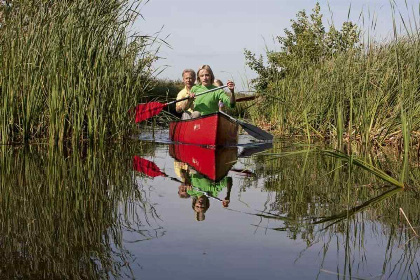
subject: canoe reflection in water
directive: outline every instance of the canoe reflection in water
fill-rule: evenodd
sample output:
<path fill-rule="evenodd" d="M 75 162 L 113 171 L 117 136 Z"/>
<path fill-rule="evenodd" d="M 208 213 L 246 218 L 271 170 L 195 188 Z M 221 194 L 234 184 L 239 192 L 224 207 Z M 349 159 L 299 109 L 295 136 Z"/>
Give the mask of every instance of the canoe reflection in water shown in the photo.
<path fill-rule="evenodd" d="M 169 176 L 160 170 L 155 163 L 137 156 L 133 158 L 133 169 L 150 177 L 163 176 L 180 183 L 178 190 L 178 194 L 180 198 L 192 198 L 192 208 L 195 213 L 197 221 L 204 221 L 206 212 L 210 206 L 210 200 L 215 200 L 224 207 L 228 207 L 230 202 L 230 196 L 232 185 L 232 178 L 228 176 L 229 171 L 234 171 L 241 175 L 250 176 L 254 175 L 251 171 L 245 170 L 239 170 L 232 168 L 238 159 L 238 147 L 210 148 L 195 145 L 179 144 L 171 144 L 169 147 L 169 153 L 174 160 L 174 171 L 178 178 Z M 272 143 L 263 143 L 256 145 L 252 145 L 241 151 L 239 157 L 247 157 L 253 154 L 272 147 Z M 226 193 L 223 199 L 217 197 L 223 192 L 226 187 Z"/>
<path fill-rule="evenodd" d="M 179 164 L 181 167 L 187 165 L 211 180 L 217 182 L 227 175 L 229 171 L 236 162 L 238 149 L 237 147 L 228 147 L 213 149 L 196 145 L 180 144 L 173 144 L 169 146 L 169 154 L 177 161 L 184 163 L 185 164 Z"/>
<path fill-rule="evenodd" d="M 230 200 L 230 193 L 232 186 L 232 178 L 227 176 L 229 171 L 235 163 L 237 159 L 237 147 L 228 147 L 215 149 L 207 148 L 195 145 L 174 144 L 169 146 L 169 153 L 174 159 L 174 169 L 181 182 L 178 193 L 181 198 L 192 198 L 192 209 L 196 212 L 196 221 L 204 221 L 206 212 L 210 206 L 210 198 L 221 201 L 223 207 L 228 207 Z M 219 193 L 225 188 L 227 189 L 226 195 L 223 200 L 218 198 Z"/>

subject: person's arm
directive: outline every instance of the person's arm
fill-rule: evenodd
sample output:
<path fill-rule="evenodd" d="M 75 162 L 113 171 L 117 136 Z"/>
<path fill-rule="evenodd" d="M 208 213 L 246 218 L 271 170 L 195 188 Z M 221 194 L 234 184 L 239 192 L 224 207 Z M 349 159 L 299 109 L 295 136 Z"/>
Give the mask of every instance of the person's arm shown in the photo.
<path fill-rule="evenodd" d="M 227 193 L 225 198 L 222 202 L 223 207 L 228 207 L 230 202 L 230 196 L 233 182 L 232 184 L 232 179 L 233 178 L 229 177 L 227 179 Z"/>
<path fill-rule="evenodd" d="M 177 102 L 176 105 L 176 110 L 179 114 L 180 113 L 187 110 L 192 106 L 193 98 L 189 98 L 189 99 L 182 101 Z M 178 100 L 189 96 L 190 95 L 186 89 L 184 89 L 178 93 L 176 100 Z"/>
<path fill-rule="evenodd" d="M 236 101 L 234 90 L 235 84 L 231 81 L 229 80 L 227 83 L 227 85 L 231 93 L 230 100 L 230 106 L 231 108 L 235 107 Z"/>
<path fill-rule="evenodd" d="M 235 108 L 236 102 L 236 100 L 234 92 L 234 86 L 233 82 L 229 81 L 227 82 L 233 84 L 233 87 L 231 87 L 231 94 L 230 98 L 227 92 L 223 90 L 219 90 L 217 94 L 218 94 L 218 98 L 220 102 L 221 100 L 225 105 L 230 107 L 231 108 Z"/>

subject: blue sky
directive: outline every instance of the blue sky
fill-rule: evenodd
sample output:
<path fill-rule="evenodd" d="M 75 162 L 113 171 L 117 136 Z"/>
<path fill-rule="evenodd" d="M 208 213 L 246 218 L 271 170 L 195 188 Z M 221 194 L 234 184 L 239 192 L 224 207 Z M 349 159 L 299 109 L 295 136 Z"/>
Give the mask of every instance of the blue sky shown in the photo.
<path fill-rule="evenodd" d="M 245 65 L 244 50 L 245 48 L 257 54 L 265 54 L 266 48 L 273 50 L 279 50 L 279 45 L 274 43 L 274 37 L 283 35 L 284 28 L 290 28 L 290 20 L 295 18 L 296 12 L 305 9 L 309 14 L 317 1 L 303 0 L 159 0 L 151 0 L 141 7 L 141 13 L 144 19 L 140 19 L 133 25 L 133 31 L 139 32 L 144 35 L 152 35 L 161 30 L 159 37 L 165 38 L 171 47 L 162 46 L 159 53 L 162 58 L 155 66 L 161 69 L 166 68 L 159 76 L 161 78 L 180 79 L 183 69 L 190 68 L 197 70 L 200 65 L 207 64 L 211 66 L 217 78 L 221 79 L 225 84 L 228 79 L 233 79 L 237 86 L 238 90 L 248 90 L 247 81 L 257 75 Z M 333 20 L 335 27 L 341 27 L 342 22 L 347 20 L 350 6 L 350 19 L 362 26 L 365 31 L 370 29 L 370 34 L 381 42 L 392 35 L 392 16 L 390 0 L 331 0 L 329 1 L 319 1 L 326 26 Z M 411 14 L 413 8 L 418 22 L 419 8 L 419 0 L 393 0 L 397 7 L 407 20 L 407 14 L 406 1 Z M 375 29 L 369 28 L 372 22 L 376 23 Z"/>

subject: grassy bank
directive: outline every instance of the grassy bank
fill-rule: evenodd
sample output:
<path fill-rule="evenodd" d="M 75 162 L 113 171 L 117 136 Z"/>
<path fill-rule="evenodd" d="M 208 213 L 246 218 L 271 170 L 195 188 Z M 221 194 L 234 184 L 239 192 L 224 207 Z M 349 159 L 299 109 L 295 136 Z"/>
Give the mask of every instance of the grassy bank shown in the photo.
<path fill-rule="evenodd" d="M 144 36 L 128 36 L 128 30 L 135 19 L 139 16 L 138 7 L 142 1 L 93 1 L 77 0 L 75 1 L 13 1 L 8 4 L 0 4 L 1 13 L 0 38 L 0 135 L 1 143 L 19 143 L 43 140 L 53 144 L 70 140 L 75 143 L 86 140 L 100 142 L 110 138 L 121 138 L 130 134 L 134 127 L 133 120 L 127 113 L 148 91 L 153 72 L 151 67 L 156 58 L 153 46 L 156 38 Z"/>
<path fill-rule="evenodd" d="M 333 26 L 329 26 L 329 31 L 318 35 L 316 27 L 322 26 L 316 19 L 323 16 L 315 8 L 311 17 L 299 14 L 288 36 L 278 39 L 282 47 L 282 52 L 268 52 L 269 66 L 264 66 L 248 53 L 248 64 L 260 74 L 257 80 L 265 95 L 265 100 L 251 112 L 255 122 L 262 124 L 282 135 L 302 135 L 336 140 L 339 144 L 345 141 L 356 141 L 360 143 L 374 143 L 380 145 L 403 142 L 406 148 L 416 142 L 410 141 L 419 137 L 420 125 L 420 103 L 418 71 L 420 65 L 419 40 L 418 30 L 405 30 L 405 36 L 400 35 L 395 31 L 395 38 L 384 43 L 379 43 L 370 39 L 362 42 L 362 32 L 354 24 L 347 22 L 338 32 Z M 324 46 L 318 44 L 317 39 L 326 42 Z M 297 27 L 309 26 L 304 32 Z M 330 41 L 336 43 L 331 47 Z M 344 44 L 337 39 L 344 40 Z"/>

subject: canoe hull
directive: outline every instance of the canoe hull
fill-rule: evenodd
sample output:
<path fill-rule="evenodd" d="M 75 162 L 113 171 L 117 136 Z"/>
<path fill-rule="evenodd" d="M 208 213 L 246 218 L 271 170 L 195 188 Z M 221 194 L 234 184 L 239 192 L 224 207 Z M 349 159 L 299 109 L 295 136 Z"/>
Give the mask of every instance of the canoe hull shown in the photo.
<path fill-rule="evenodd" d="M 169 154 L 176 160 L 186 163 L 198 172 L 213 181 L 218 181 L 224 178 L 235 163 L 237 159 L 237 147 L 228 147 L 213 149 L 195 145 L 181 144 L 171 144 L 169 147 Z"/>
<path fill-rule="evenodd" d="M 218 112 L 194 119 L 171 122 L 169 130 L 171 141 L 178 143 L 195 144 L 199 145 L 219 147 L 224 146 L 232 146 L 237 144 L 238 140 L 238 124 L 230 119 L 230 118 L 221 113 Z"/>

